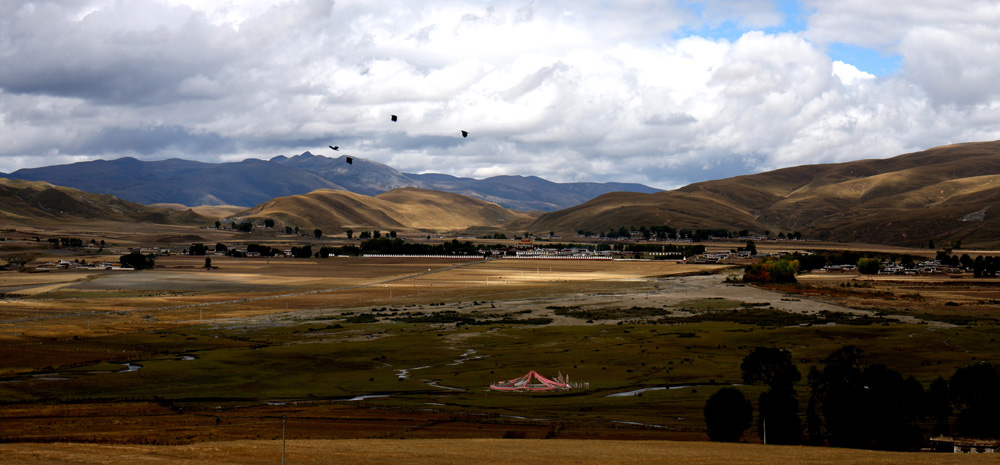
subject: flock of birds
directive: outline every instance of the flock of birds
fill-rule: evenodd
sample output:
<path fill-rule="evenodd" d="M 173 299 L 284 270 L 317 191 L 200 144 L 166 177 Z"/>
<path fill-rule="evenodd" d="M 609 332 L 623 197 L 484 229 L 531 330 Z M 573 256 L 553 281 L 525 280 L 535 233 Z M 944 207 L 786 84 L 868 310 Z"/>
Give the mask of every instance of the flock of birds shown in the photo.
<path fill-rule="evenodd" d="M 347 155 L 346 159 L 346 163 L 350 165 L 353 164 L 353 158 Z M 461 130 L 462 138 L 468 138 L 468 132 L 464 130 Z M 399 121 L 397 115 L 391 115 L 391 121 L 395 122 Z M 330 148 L 335 151 L 339 151 L 339 146 L 332 146 L 331 144 Z"/>

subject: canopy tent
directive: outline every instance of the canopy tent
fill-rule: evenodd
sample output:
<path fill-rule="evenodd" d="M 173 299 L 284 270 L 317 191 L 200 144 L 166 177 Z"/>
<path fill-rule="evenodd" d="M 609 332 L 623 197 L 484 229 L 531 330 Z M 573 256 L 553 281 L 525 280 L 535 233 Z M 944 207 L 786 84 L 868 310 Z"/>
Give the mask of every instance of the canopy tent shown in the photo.
<path fill-rule="evenodd" d="M 560 373 L 554 380 L 546 378 L 533 370 L 525 375 L 508 381 L 501 381 L 490 385 L 489 390 L 508 391 L 538 391 L 567 390 L 572 389 L 568 382 L 568 376 L 564 376 Z"/>

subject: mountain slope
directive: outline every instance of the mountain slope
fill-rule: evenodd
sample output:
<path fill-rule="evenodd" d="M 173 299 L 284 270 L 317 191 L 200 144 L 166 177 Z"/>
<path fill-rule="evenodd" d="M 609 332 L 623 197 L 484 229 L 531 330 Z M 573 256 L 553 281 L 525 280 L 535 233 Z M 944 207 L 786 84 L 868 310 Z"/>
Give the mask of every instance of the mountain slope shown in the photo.
<path fill-rule="evenodd" d="M 333 158 L 306 153 L 291 157 L 277 156 L 269 160 L 248 159 L 238 162 L 216 164 L 177 159 L 147 162 L 128 157 L 109 161 L 102 160 L 19 170 L 7 176 L 13 179 L 43 181 L 97 193 L 112 194 L 126 200 L 147 204 L 170 203 L 195 206 L 204 205 L 257 205 L 273 198 L 307 193 L 319 189 L 345 190 L 365 195 L 376 195 L 403 187 L 413 187 L 446 191 L 486 200 L 512 209 L 551 211 L 580 204 L 602 194 L 619 190 L 649 192 L 657 190 L 638 184 L 606 183 L 555 183 L 536 177 L 504 176 L 480 180 L 435 174 L 406 174 L 384 164 L 356 157 L 348 165 L 346 156 Z"/>
<path fill-rule="evenodd" d="M 422 183 L 425 188 L 456 193 L 484 200 L 522 211 L 552 211 L 578 205 L 596 197 L 611 192 L 634 192 L 651 193 L 660 191 L 640 184 L 620 183 L 556 183 L 533 176 L 498 176 L 480 180 L 439 174 L 408 174 L 408 176 Z"/>
<path fill-rule="evenodd" d="M 210 220 L 188 209 L 182 210 L 149 207 L 136 203 L 124 201 L 111 195 L 90 193 L 46 183 L 0 178 L 0 218 L 10 221 L 33 223 L 43 220 L 56 220 L 74 218 L 80 219 L 111 220 L 133 222 L 137 221 L 166 224 L 187 224 L 210 223 Z"/>
<path fill-rule="evenodd" d="M 357 231 L 365 230 L 428 231 L 439 232 L 489 228 L 509 230 L 521 228 L 534 219 L 534 215 L 506 209 L 495 204 L 451 193 L 411 188 L 400 188 L 372 197 L 345 191 L 324 189 L 300 195 L 277 198 L 235 215 L 233 219 L 255 221 L 272 219 L 281 224 L 307 229 L 317 228 L 329 233 L 351 229 Z"/>
<path fill-rule="evenodd" d="M 811 237 L 834 240 L 917 245 L 932 239 L 951 240 L 956 239 L 985 244 L 1000 244 L 1000 236 L 994 232 L 1000 225 L 1000 206 L 994 207 L 1000 197 L 1000 141 L 950 145 L 885 159 L 793 167 L 770 172 L 692 184 L 676 190 L 647 195 L 622 193 L 607 194 L 573 208 L 543 215 L 528 228 L 534 231 L 574 231 L 580 229 L 603 231 L 617 227 L 668 225 L 679 228 L 704 228 L 747 229 L 758 232 L 799 230 Z"/>
<path fill-rule="evenodd" d="M 313 174 L 294 168 L 252 159 L 233 163 L 215 164 L 177 159 L 157 161 L 141 161 L 131 157 L 108 161 L 103 160 L 20 170 L 10 174 L 11 178 L 48 182 L 96 193 L 110 194 L 132 201 L 145 204 L 158 203 L 177 203 L 185 205 L 253 205 L 264 202 L 278 196 L 298 194 L 322 188 L 338 189 L 343 187 Z"/>

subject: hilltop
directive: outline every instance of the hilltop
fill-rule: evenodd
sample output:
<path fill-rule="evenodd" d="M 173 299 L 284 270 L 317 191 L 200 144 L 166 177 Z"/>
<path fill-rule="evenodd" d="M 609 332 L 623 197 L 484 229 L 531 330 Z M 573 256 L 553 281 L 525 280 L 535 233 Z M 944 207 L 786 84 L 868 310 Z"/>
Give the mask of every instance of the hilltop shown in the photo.
<path fill-rule="evenodd" d="M 232 218 L 243 221 L 261 221 L 271 218 L 281 224 L 317 228 L 328 232 L 350 229 L 358 231 L 372 229 L 378 230 L 456 232 L 472 229 L 517 230 L 524 227 L 534 219 L 536 215 L 507 209 L 492 203 L 453 193 L 407 187 L 392 190 L 373 197 L 341 190 L 322 189 L 306 194 L 277 198 L 237 214 Z"/>
<path fill-rule="evenodd" d="M 165 224 L 178 224 L 207 223 L 212 221 L 189 209 L 176 209 L 152 207 L 126 201 L 111 195 L 96 194 L 43 182 L 33 182 L 0 178 L 0 216 L 5 222 L 29 224 L 68 219 L 97 220 L 107 220 L 129 222 L 143 222 Z"/>
<path fill-rule="evenodd" d="M 886 159 L 865 160 L 835 164 L 810 165 L 693 184 L 674 190 L 651 194 L 631 193 L 605 194 L 579 206 L 543 215 L 528 228 L 533 231 L 553 231 L 569 232 L 581 229 L 601 232 L 612 228 L 667 225 L 677 228 L 699 228 L 748 229 L 756 233 L 801 231 L 808 237 L 826 240 L 919 245 L 931 240 L 961 240 L 971 243 L 997 245 L 1000 241 L 994 232 L 1000 225 L 1000 209 L 991 208 L 1000 196 L 1000 141 L 948 145 Z"/>

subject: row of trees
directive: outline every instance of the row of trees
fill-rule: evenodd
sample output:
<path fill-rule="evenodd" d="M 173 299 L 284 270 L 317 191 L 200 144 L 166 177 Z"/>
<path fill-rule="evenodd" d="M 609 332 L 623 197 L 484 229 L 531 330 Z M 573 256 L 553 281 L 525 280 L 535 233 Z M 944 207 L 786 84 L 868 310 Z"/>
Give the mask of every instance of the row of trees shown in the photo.
<path fill-rule="evenodd" d="M 939 376 L 927 389 L 911 375 L 907 377 L 881 364 L 868 364 L 863 350 L 855 346 L 845 346 L 822 360 L 822 368 L 812 367 L 808 375 L 810 393 L 803 428 L 795 386 L 802 379 L 789 351 L 775 348 L 757 347 L 745 357 L 741 365 L 742 379 L 745 384 L 761 384 L 768 387 L 758 398 L 757 428 L 760 436 L 772 444 L 802 444 L 889 450 L 918 450 L 928 435 L 954 433 L 966 437 L 999 437 L 1000 430 L 1000 373 L 995 365 L 983 363 L 961 367 L 947 380 Z M 709 398 L 704 409 L 707 430 L 711 440 L 735 442 L 739 440 L 752 423 L 753 405 L 738 388 L 722 388 Z"/>

